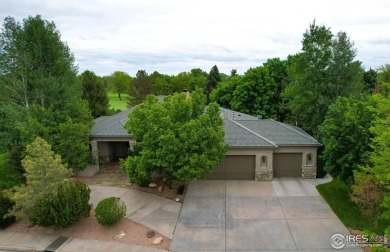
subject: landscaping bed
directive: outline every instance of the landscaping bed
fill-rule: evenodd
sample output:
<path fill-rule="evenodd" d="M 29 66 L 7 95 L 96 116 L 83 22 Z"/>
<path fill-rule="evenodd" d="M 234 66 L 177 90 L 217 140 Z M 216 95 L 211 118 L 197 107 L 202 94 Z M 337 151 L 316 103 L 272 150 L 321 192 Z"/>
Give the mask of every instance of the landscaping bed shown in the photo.
<path fill-rule="evenodd" d="M 90 216 L 67 228 L 59 229 L 46 228 L 38 226 L 29 227 L 29 223 L 25 220 L 19 220 L 4 230 L 5 231 L 13 232 L 36 233 L 42 233 L 63 236 L 67 236 L 75 238 L 110 241 L 114 241 L 122 243 L 139 245 L 154 248 L 168 250 L 170 246 L 171 240 L 157 232 L 153 237 L 149 238 L 147 236 L 147 232 L 151 229 L 125 218 L 115 225 L 107 227 L 100 226 L 97 222 L 93 210 L 91 210 Z M 157 237 L 163 237 L 162 243 L 154 246 L 153 242 Z M 115 237 L 123 231 L 126 235 L 119 239 Z"/>
<path fill-rule="evenodd" d="M 155 179 L 151 181 L 151 184 L 155 184 L 155 186 L 153 187 L 142 187 L 135 184 L 129 183 L 127 183 L 124 187 L 145 192 L 154 194 L 163 197 L 173 200 L 177 200 L 175 199 L 178 198 L 180 202 L 183 202 L 184 200 L 188 185 L 188 182 L 185 181 L 177 183 L 173 183 L 172 181 L 166 180 L 166 181 L 162 178 L 158 178 L 160 179 Z M 178 192 L 180 186 L 182 189 L 184 185 L 184 190 L 181 191 L 183 192 Z"/>

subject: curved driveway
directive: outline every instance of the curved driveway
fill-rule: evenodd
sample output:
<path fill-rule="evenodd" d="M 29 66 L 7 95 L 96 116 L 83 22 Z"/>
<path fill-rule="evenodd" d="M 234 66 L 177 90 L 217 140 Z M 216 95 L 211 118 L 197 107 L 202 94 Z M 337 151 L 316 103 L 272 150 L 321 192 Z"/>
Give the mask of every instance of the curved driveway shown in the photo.
<path fill-rule="evenodd" d="M 170 249 L 172 251 L 242 251 L 282 250 L 293 251 L 331 251 L 330 238 L 334 233 L 349 234 L 346 228 L 337 217 L 315 188 L 317 180 L 309 180 L 293 179 L 291 180 L 275 180 L 271 182 L 245 181 L 198 181 L 190 182 L 173 237 Z"/>

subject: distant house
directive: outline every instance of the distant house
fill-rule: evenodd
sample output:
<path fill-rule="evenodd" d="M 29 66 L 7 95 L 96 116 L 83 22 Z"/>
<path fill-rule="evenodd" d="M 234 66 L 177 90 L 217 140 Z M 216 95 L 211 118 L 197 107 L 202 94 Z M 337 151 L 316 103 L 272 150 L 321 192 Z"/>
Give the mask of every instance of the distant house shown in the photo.
<path fill-rule="evenodd" d="M 275 177 L 291 177 L 316 178 L 317 149 L 322 145 L 319 142 L 301 129 L 284 123 L 268 119 L 263 119 L 227 109 L 221 108 L 221 115 L 224 119 L 225 141 L 229 146 L 226 156 L 222 163 L 215 167 L 214 172 L 206 175 L 206 179 L 237 180 L 271 180 Z M 133 147 L 135 143 L 132 138 L 132 135 L 128 133 L 124 126 L 133 108 L 127 110 L 111 116 L 105 116 L 97 118 L 91 134 L 91 141 L 92 151 L 95 157 L 99 159 L 99 163 L 109 162 L 118 158 L 123 158 L 127 156 L 128 149 Z M 95 168 L 95 172 L 99 170 L 98 164 Z"/>

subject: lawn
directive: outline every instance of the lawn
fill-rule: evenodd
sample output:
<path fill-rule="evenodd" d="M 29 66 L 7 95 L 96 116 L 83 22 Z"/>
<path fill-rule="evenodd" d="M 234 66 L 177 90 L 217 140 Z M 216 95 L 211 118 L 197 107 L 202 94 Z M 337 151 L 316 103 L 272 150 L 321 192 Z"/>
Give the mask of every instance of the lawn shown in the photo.
<path fill-rule="evenodd" d="M 343 182 L 335 177 L 331 182 L 324 184 L 318 185 L 317 188 L 319 192 L 331 207 L 335 213 L 346 226 L 354 229 L 362 231 L 369 230 L 376 232 L 378 234 L 383 234 L 385 229 L 390 223 L 388 222 L 380 222 L 376 228 L 372 222 L 362 215 L 357 205 L 351 201 L 349 196 L 351 191 L 349 187 Z"/>
<path fill-rule="evenodd" d="M 21 180 L 20 175 L 13 167 L 8 164 L 6 158 L 6 154 L 1 152 L 0 157 L 0 190 L 3 189 L 10 188 L 21 183 Z"/>
<path fill-rule="evenodd" d="M 117 109 L 123 111 L 127 109 L 127 99 L 128 95 L 126 94 L 121 94 L 121 100 L 119 100 L 118 94 L 113 92 L 108 92 L 108 96 L 109 100 L 110 108 Z"/>

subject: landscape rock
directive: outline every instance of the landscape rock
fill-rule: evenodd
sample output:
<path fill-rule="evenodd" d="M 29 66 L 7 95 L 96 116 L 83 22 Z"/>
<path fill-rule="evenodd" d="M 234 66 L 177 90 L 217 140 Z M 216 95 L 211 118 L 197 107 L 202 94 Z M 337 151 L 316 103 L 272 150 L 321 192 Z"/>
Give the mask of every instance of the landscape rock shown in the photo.
<path fill-rule="evenodd" d="M 155 231 L 153 230 L 148 230 L 147 234 L 147 238 L 153 238 L 151 237 L 155 236 Z"/>
<path fill-rule="evenodd" d="M 157 184 L 153 183 L 150 183 L 149 186 L 150 188 L 154 188 L 157 187 Z"/>
<path fill-rule="evenodd" d="M 158 187 L 158 192 L 162 192 L 163 187 L 161 186 Z"/>
<path fill-rule="evenodd" d="M 162 180 L 162 182 L 166 182 L 167 180 L 168 179 L 164 177 Z"/>
<path fill-rule="evenodd" d="M 120 231 L 119 233 L 114 236 L 114 240 L 118 240 L 122 238 L 126 235 L 123 231 Z"/>
<path fill-rule="evenodd" d="M 158 238 L 154 239 L 153 244 L 156 245 L 160 244 L 162 242 L 163 238 L 164 237 L 156 237 Z"/>
<path fill-rule="evenodd" d="M 24 221 L 23 223 L 23 227 L 24 226 L 28 228 L 32 228 L 31 227 L 35 226 L 35 225 L 28 221 Z"/>

